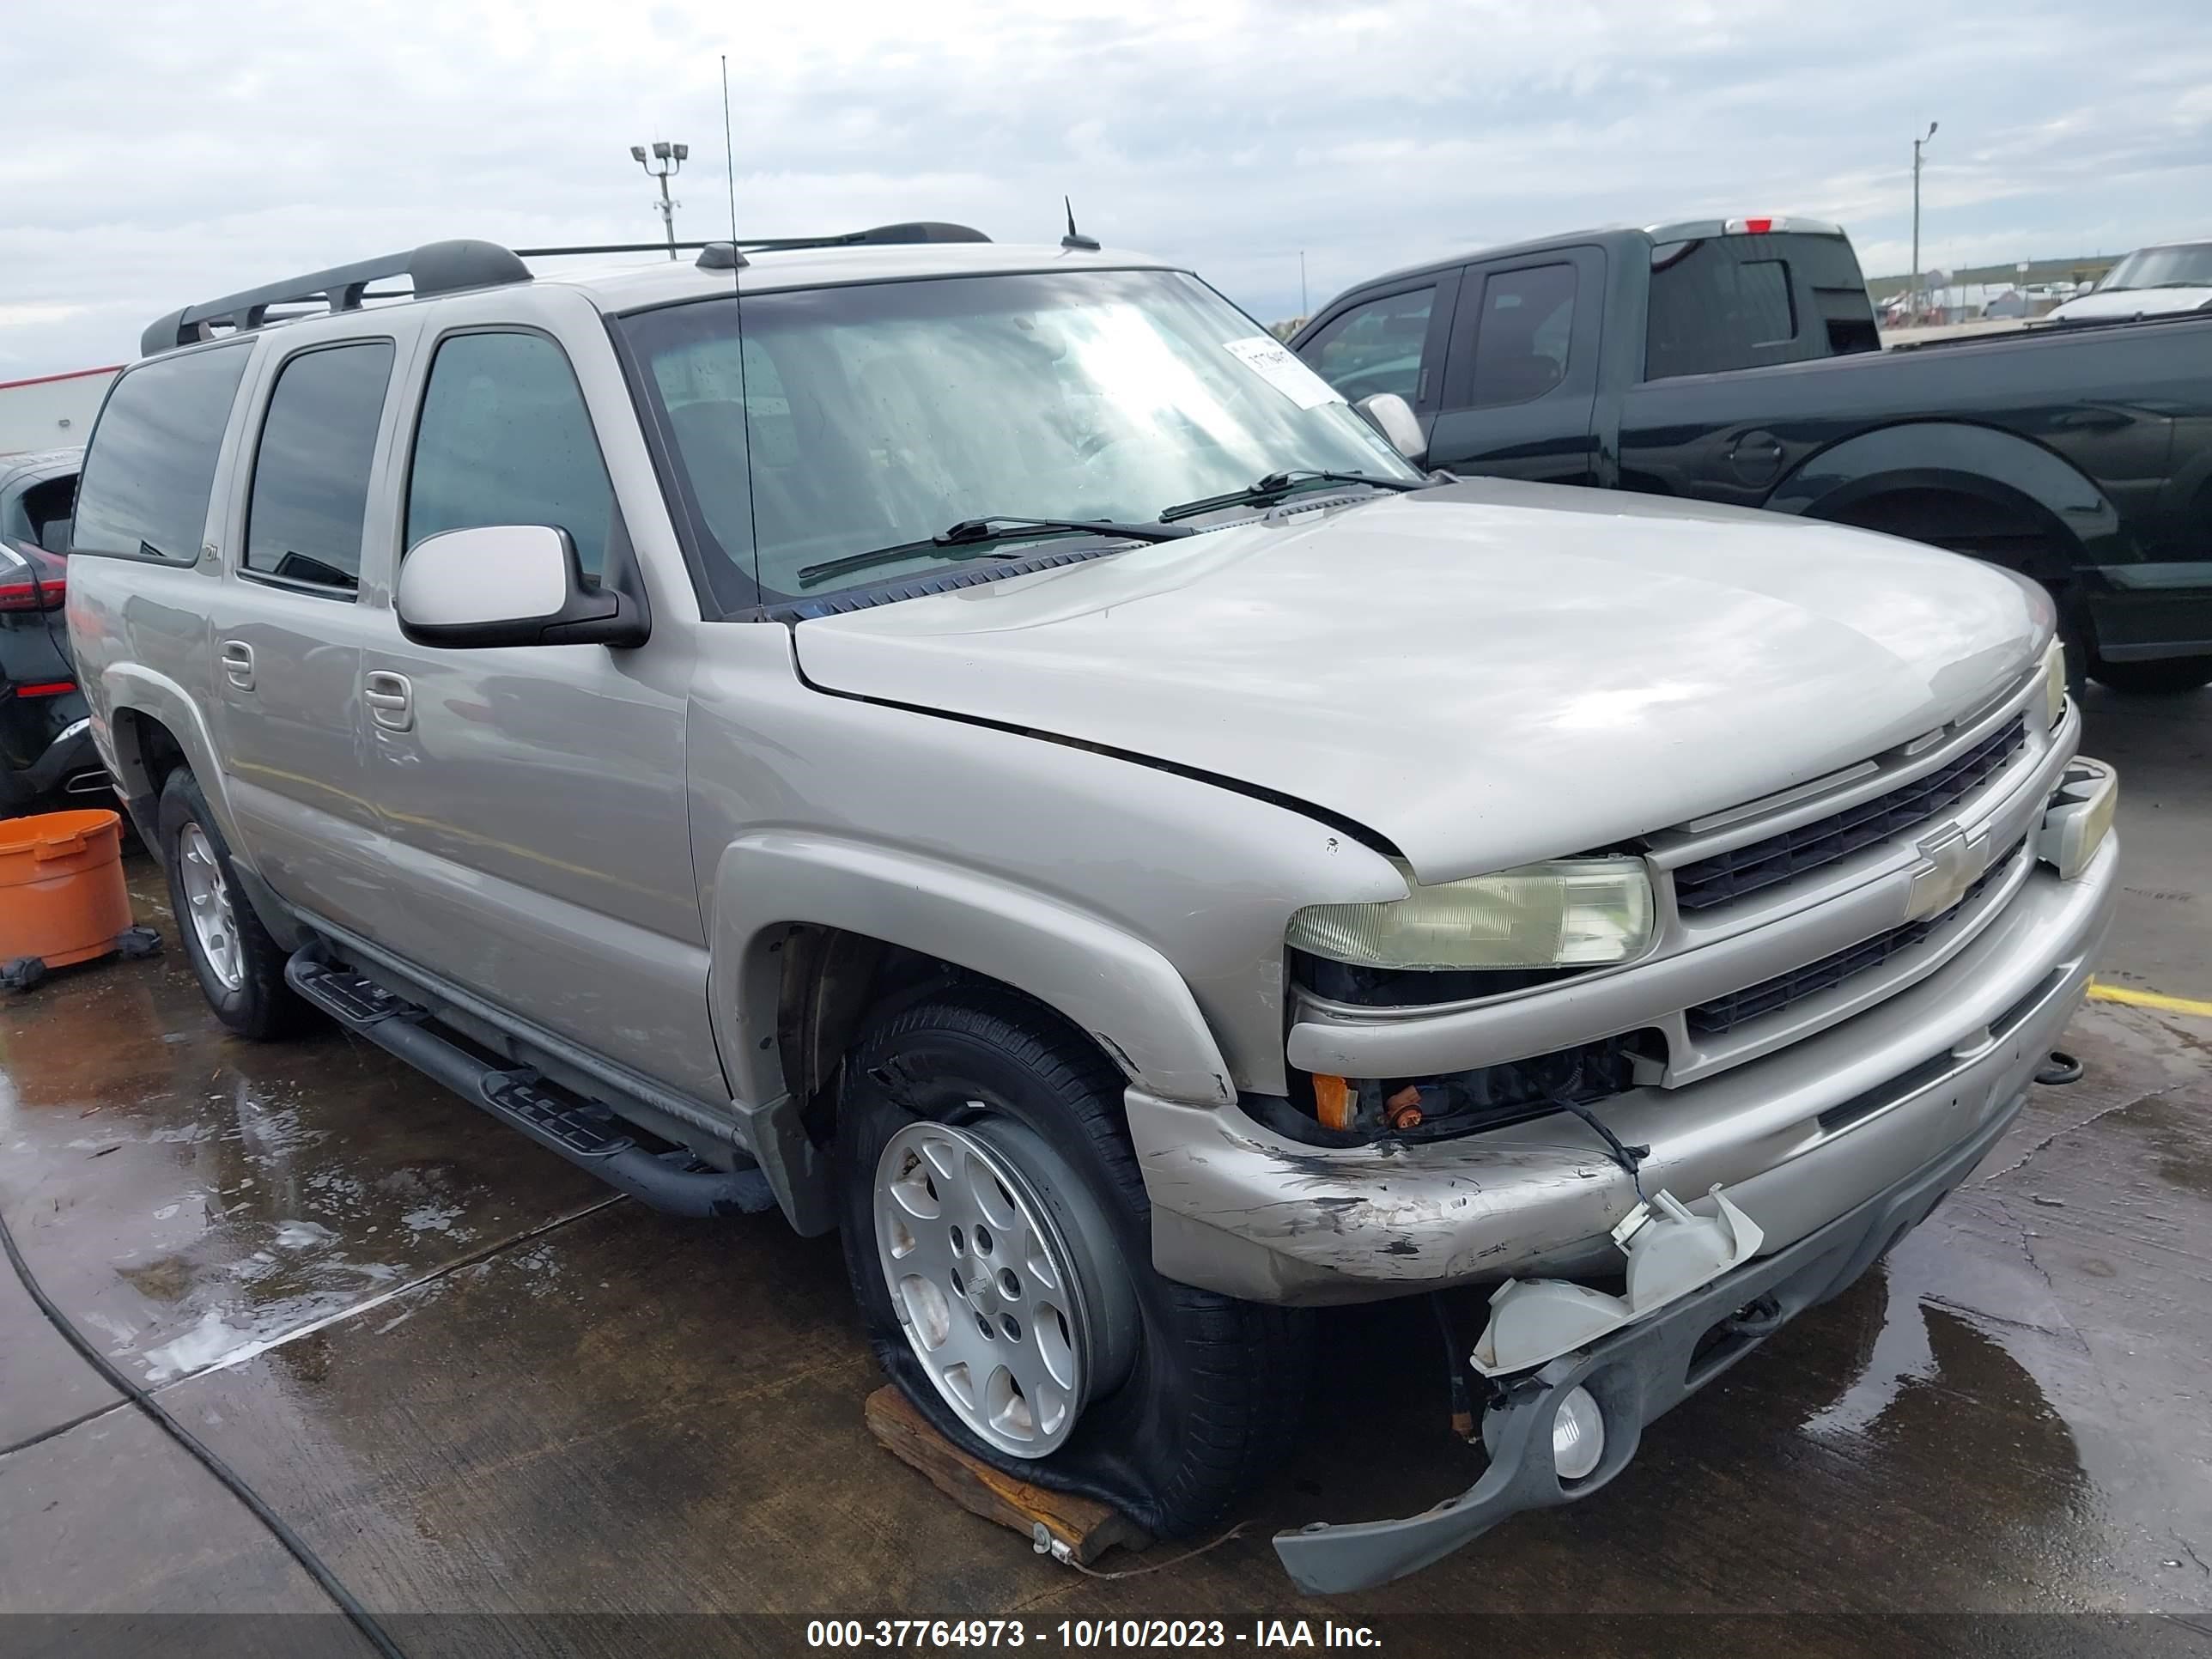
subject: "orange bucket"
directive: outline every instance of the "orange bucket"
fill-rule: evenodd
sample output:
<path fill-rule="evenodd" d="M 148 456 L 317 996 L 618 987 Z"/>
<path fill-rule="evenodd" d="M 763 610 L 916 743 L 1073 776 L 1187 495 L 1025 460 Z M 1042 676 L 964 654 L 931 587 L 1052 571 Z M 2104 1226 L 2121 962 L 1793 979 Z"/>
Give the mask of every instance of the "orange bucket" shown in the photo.
<path fill-rule="evenodd" d="M 121 865 L 118 813 L 106 810 L 81 810 L 0 821 L 0 963 L 36 957 L 52 968 L 87 961 L 117 950 L 120 936 L 132 926 L 130 902 Z"/>

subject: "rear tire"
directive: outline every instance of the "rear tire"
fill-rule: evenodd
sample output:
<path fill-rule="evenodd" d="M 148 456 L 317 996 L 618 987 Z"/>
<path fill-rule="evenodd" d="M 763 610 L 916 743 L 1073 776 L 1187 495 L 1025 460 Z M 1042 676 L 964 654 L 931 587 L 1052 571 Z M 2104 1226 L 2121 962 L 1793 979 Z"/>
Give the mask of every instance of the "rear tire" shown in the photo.
<path fill-rule="evenodd" d="M 1311 1315 L 1239 1301 L 1166 1279 L 1152 1269 L 1149 1203 L 1123 1121 L 1121 1074 L 1089 1042 L 1037 1004 L 1000 987 L 955 987 L 877 1021 L 846 1058 L 837 1128 L 841 1231 L 854 1291 L 879 1361 L 924 1417 L 957 1445 L 1012 1475 L 1110 1502 L 1157 1537 L 1182 1536 L 1216 1523 L 1277 1464 L 1300 1426 L 1311 1358 Z M 899 1313 L 926 1325 L 893 1288 L 890 1249 L 879 1249 L 879 1227 L 903 1224 L 879 1205 L 878 1179 L 895 1135 L 912 1147 L 915 1124 L 949 1125 L 1016 1175 L 1024 1207 L 1045 1215 L 1081 1285 L 1076 1301 L 1094 1310 L 1085 1349 L 1093 1375 L 1072 1427 L 1046 1456 L 1024 1457 L 988 1441 L 942 1389 L 943 1352 L 927 1360 Z M 947 1299 L 952 1316 L 973 1322 L 978 1312 L 956 1296 Z"/>
<path fill-rule="evenodd" d="M 2090 671 L 2091 677 L 2111 690 L 2124 694 L 2166 696 L 2185 694 L 2212 683 L 2212 657 L 2203 656 L 2145 661 L 2098 663 Z"/>
<path fill-rule="evenodd" d="M 309 1022 L 313 1011 L 291 989 L 283 975 L 287 955 L 270 937 L 241 889 L 227 842 L 191 772 L 181 767 L 170 773 L 161 794 L 157 830 L 177 933 L 213 1012 L 232 1033 L 253 1040 L 268 1040 L 293 1033 Z"/>

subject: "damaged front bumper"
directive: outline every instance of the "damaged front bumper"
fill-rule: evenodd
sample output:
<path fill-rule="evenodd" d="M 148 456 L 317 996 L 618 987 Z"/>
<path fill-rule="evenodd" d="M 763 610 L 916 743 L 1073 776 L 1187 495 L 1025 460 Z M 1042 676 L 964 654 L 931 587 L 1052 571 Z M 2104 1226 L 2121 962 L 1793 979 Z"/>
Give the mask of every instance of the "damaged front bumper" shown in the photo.
<path fill-rule="evenodd" d="M 1850 1018 L 1778 1051 L 1677 1089 L 1640 1088 L 1607 1102 L 1604 1116 L 1619 1139 L 1650 1148 L 1640 1168 L 1645 1191 L 1671 1190 L 1708 1215 L 1717 1184 L 1759 1224 L 1769 1252 L 1795 1243 L 1979 1133 L 2017 1097 L 2081 1000 L 2117 896 L 2118 836 L 2107 836 L 2072 880 L 2038 862 L 1990 923 L 1927 976 Z M 1128 1123 L 1152 1202 L 1154 1264 L 1167 1277 L 1254 1301 L 1313 1305 L 1382 1298 L 1506 1278 L 1618 1273 L 1620 1258 L 1608 1235 L 1638 1201 L 1634 1183 L 1591 1131 L 1562 1114 L 1445 1141 L 1318 1147 L 1276 1134 L 1239 1108 L 1177 1104 L 1129 1090 Z"/>
<path fill-rule="evenodd" d="M 1632 1459 L 1644 1426 L 1735 1364 L 1794 1316 L 1844 1290 L 1972 1170 L 2015 1118 L 2026 1094 L 2024 1079 L 1966 1140 L 1845 1215 L 1774 1254 L 1752 1261 L 1657 1310 L 1517 1378 L 1501 1381 L 1502 1399 L 1490 1408 L 1483 1425 L 1489 1465 L 1473 1487 L 1419 1515 L 1401 1519 L 1336 1525 L 1320 1522 L 1274 1538 L 1278 1556 L 1301 1590 L 1323 1595 L 1370 1588 L 1427 1566 L 1518 1512 L 1577 1501 L 1603 1487 Z M 1579 1480 L 1562 1480 L 1553 1462 L 1553 1425 L 1564 1401 L 1579 1388 L 1601 1413 L 1603 1443 L 1595 1466 Z"/>

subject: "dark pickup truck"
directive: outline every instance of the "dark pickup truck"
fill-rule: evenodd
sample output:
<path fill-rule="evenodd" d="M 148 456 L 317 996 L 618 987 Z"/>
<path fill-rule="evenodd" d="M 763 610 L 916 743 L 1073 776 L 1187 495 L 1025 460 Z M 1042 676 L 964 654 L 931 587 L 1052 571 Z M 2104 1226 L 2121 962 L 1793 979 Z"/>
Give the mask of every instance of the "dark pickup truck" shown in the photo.
<path fill-rule="evenodd" d="M 1779 217 L 1711 221 L 1560 236 L 1408 269 L 1360 285 L 1330 301 L 1291 340 L 1296 353 L 1352 400 L 1393 393 L 1410 405 L 1426 439 L 1425 463 L 1455 471 L 1628 489 L 1785 512 L 1887 532 L 1994 562 L 2042 581 L 2057 599 L 2075 668 L 2121 691 L 2182 692 L 2212 681 L 2212 318 L 2182 317 L 2004 332 L 1883 349 L 1856 255 L 1837 226 Z"/>

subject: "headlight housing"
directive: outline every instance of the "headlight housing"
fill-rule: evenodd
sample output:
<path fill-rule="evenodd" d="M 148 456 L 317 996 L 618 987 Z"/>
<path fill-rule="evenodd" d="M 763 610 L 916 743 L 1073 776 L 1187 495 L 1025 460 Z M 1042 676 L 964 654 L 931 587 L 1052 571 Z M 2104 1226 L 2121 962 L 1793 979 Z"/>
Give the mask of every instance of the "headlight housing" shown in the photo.
<path fill-rule="evenodd" d="M 1650 879 L 1644 860 L 1632 856 L 1548 860 L 1491 875 L 1427 886 L 1413 884 L 1407 897 L 1390 902 L 1310 906 L 1293 915 L 1286 942 L 1301 951 L 1363 967 L 1437 971 L 1599 965 L 1628 960 L 1649 948 L 1655 929 Z"/>
<path fill-rule="evenodd" d="M 2055 729 L 2063 718 L 2067 699 L 2067 672 L 2064 647 L 2063 642 L 2054 641 L 2046 654 L 2044 681 L 2047 729 Z"/>

